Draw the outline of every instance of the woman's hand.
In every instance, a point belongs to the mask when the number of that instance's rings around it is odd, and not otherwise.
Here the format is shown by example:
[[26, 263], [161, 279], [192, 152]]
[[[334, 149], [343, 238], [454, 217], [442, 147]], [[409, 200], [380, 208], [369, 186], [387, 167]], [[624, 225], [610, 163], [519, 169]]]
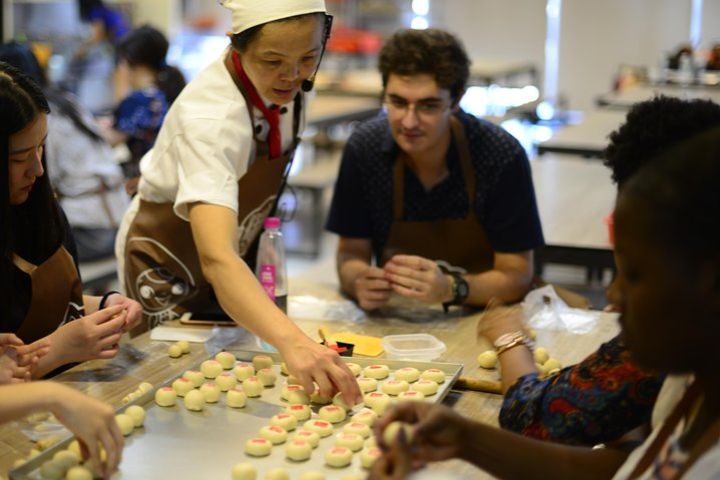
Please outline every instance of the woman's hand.
[[28, 381], [31, 379], [32, 369], [40, 358], [49, 351], [49, 343], [45, 340], [41, 340], [29, 345], [25, 345], [20, 338], [13, 334], [3, 333], [0, 336], [0, 384], [14, 383]]
[[139, 302], [117, 293], [108, 296], [105, 302], [105, 307], [121, 306], [127, 311], [126, 320], [126, 324], [123, 331], [129, 331], [139, 324], [142, 319], [142, 308]]
[[279, 348], [280, 352], [286, 363], [290, 372], [298, 379], [308, 394], [314, 392], [316, 383], [320, 395], [330, 399], [338, 391], [342, 392], [344, 399], [349, 406], [362, 402], [362, 396], [354, 376], [347, 366], [336, 352], [322, 345], [303, 335], [302, 339], [295, 338], [287, 347]]
[[392, 292], [391, 284], [386, 277], [386, 272], [380, 268], [368, 266], [368, 268], [358, 275], [354, 281], [354, 288], [358, 303], [361, 308], [368, 311], [377, 309], [385, 305], [388, 301]]
[[394, 291], [398, 294], [430, 304], [443, 303], [452, 300], [452, 284], [449, 280], [448, 275], [444, 274], [436, 262], [422, 257], [409, 255], [395, 255], [383, 267]]
[[60, 360], [59, 366], [68, 363], [85, 361], [95, 359], [109, 359], [114, 357], [119, 349], [118, 343], [123, 333], [127, 320], [127, 312], [122, 305], [116, 305], [98, 311], [76, 320], [64, 324], [47, 337], [50, 342], [50, 351], [53, 356]]
[[[84, 459], [89, 458], [94, 465], [98, 466], [103, 478], [109, 479], [112, 473], [116, 471], [121, 460], [124, 439], [116, 422], [114, 410], [107, 404], [94, 399], [69, 387], [48, 381], [54, 400], [51, 410], [58, 420], [68, 428], [79, 440]], [[108, 458], [104, 463], [101, 459], [100, 447], [104, 448]]]
[[491, 299], [488, 303], [484, 312], [481, 316], [477, 324], [477, 336], [486, 338], [492, 345], [502, 335], [519, 331], [523, 332], [525, 328], [522, 309], [518, 306], [510, 307], [506, 307], [499, 301], [495, 299]]

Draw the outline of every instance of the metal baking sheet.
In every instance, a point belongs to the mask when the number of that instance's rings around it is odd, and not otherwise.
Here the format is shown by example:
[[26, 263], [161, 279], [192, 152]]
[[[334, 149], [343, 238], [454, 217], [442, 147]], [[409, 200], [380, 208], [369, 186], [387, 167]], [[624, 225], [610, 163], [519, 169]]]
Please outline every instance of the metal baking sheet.
[[[269, 424], [270, 417], [281, 412], [286, 404], [280, 397], [281, 388], [286, 384], [286, 377], [281, 375], [278, 354], [245, 350], [230, 350], [241, 361], [250, 361], [254, 355], [265, 354], [273, 357], [278, 378], [275, 386], [265, 389], [261, 397], [248, 399], [247, 406], [239, 410], [225, 406], [225, 394], [217, 404], [208, 404], [203, 412], [190, 412], [184, 407], [181, 397], [174, 407], [159, 407], [154, 402], [154, 391], [148, 392], [133, 402], [117, 410], [119, 414], [132, 404], [142, 405], [146, 410], [145, 426], [137, 429], [126, 439], [120, 471], [112, 478], [137, 480], [166, 478], [196, 480], [200, 478], [215, 479], [229, 478], [232, 467], [241, 461], [255, 464], [260, 479], [272, 468], [285, 468], [293, 479], [308, 471], [320, 471], [329, 479], [339, 479], [352, 473], [364, 478], [368, 472], [360, 466], [360, 452], [354, 453], [351, 465], [344, 468], [327, 467], [324, 462], [324, 453], [333, 446], [335, 434], [322, 439], [309, 460], [297, 462], [285, 458], [285, 444], [274, 446], [269, 456], [257, 458], [244, 454], [245, 442], [250, 438], [258, 436], [260, 428]], [[419, 369], [437, 368], [445, 372], [446, 380], [435, 395], [427, 397], [426, 401], [441, 402], [462, 371], [462, 365], [432, 362], [421, 362], [359, 357], [343, 357], [344, 361], [357, 363], [363, 367], [374, 364], [386, 364], [392, 371], [409, 366]], [[10, 479], [40, 479], [39, 467], [59, 450], [65, 449], [72, 439], [68, 439], [52, 447], [22, 466], [10, 472]], [[335, 425], [335, 433], [339, 433], [348, 420]], [[319, 406], [311, 405], [315, 419]], [[170, 384], [172, 380], [163, 385], [155, 385], [156, 389]], [[383, 384], [379, 380], [378, 390]]]

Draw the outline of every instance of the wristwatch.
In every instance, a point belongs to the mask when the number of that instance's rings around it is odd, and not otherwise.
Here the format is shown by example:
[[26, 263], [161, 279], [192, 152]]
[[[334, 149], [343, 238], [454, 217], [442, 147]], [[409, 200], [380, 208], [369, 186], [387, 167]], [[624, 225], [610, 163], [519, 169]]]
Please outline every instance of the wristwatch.
[[469, 286], [467, 282], [460, 273], [449, 271], [448, 273], [453, 279], [452, 291], [453, 297], [449, 302], [443, 303], [443, 307], [446, 313], [447, 313], [450, 306], [459, 305], [463, 305], [469, 294]]

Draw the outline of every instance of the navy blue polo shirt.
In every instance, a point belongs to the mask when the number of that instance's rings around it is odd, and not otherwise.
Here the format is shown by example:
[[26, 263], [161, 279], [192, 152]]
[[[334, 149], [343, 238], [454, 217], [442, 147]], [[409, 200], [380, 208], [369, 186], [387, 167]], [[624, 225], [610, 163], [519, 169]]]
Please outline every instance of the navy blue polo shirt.
[[[516, 139], [500, 127], [460, 111], [456, 116], [462, 122], [468, 142], [477, 183], [476, 194], [473, 204], [478, 221], [484, 227], [494, 251], [505, 253], [523, 252], [541, 246], [544, 242], [534, 191], [529, 163], [525, 152]], [[387, 240], [393, 219], [393, 167], [399, 148], [393, 139], [386, 116], [382, 114], [356, 127], [345, 148], [326, 227], [326, 229], [343, 237], [371, 239], [374, 256], [378, 259]], [[453, 139], [448, 150], [447, 157], [449, 175], [427, 192], [411, 169], [405, 166], [404, 221], [428, 221], [442, 219], [462, 219], [467, 215], [469, 204], [457, 147]]]

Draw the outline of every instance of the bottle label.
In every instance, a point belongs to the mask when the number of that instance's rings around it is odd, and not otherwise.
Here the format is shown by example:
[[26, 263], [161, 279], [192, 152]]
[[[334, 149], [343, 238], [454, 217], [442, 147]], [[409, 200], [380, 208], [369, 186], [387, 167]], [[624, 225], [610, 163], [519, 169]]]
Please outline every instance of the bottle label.
[[261, 264], [260, 269], [259, 281], [269, 297], [274, 303], [275, 300], [276, 274], [276, 269], [275, 265], [269, 264]]

